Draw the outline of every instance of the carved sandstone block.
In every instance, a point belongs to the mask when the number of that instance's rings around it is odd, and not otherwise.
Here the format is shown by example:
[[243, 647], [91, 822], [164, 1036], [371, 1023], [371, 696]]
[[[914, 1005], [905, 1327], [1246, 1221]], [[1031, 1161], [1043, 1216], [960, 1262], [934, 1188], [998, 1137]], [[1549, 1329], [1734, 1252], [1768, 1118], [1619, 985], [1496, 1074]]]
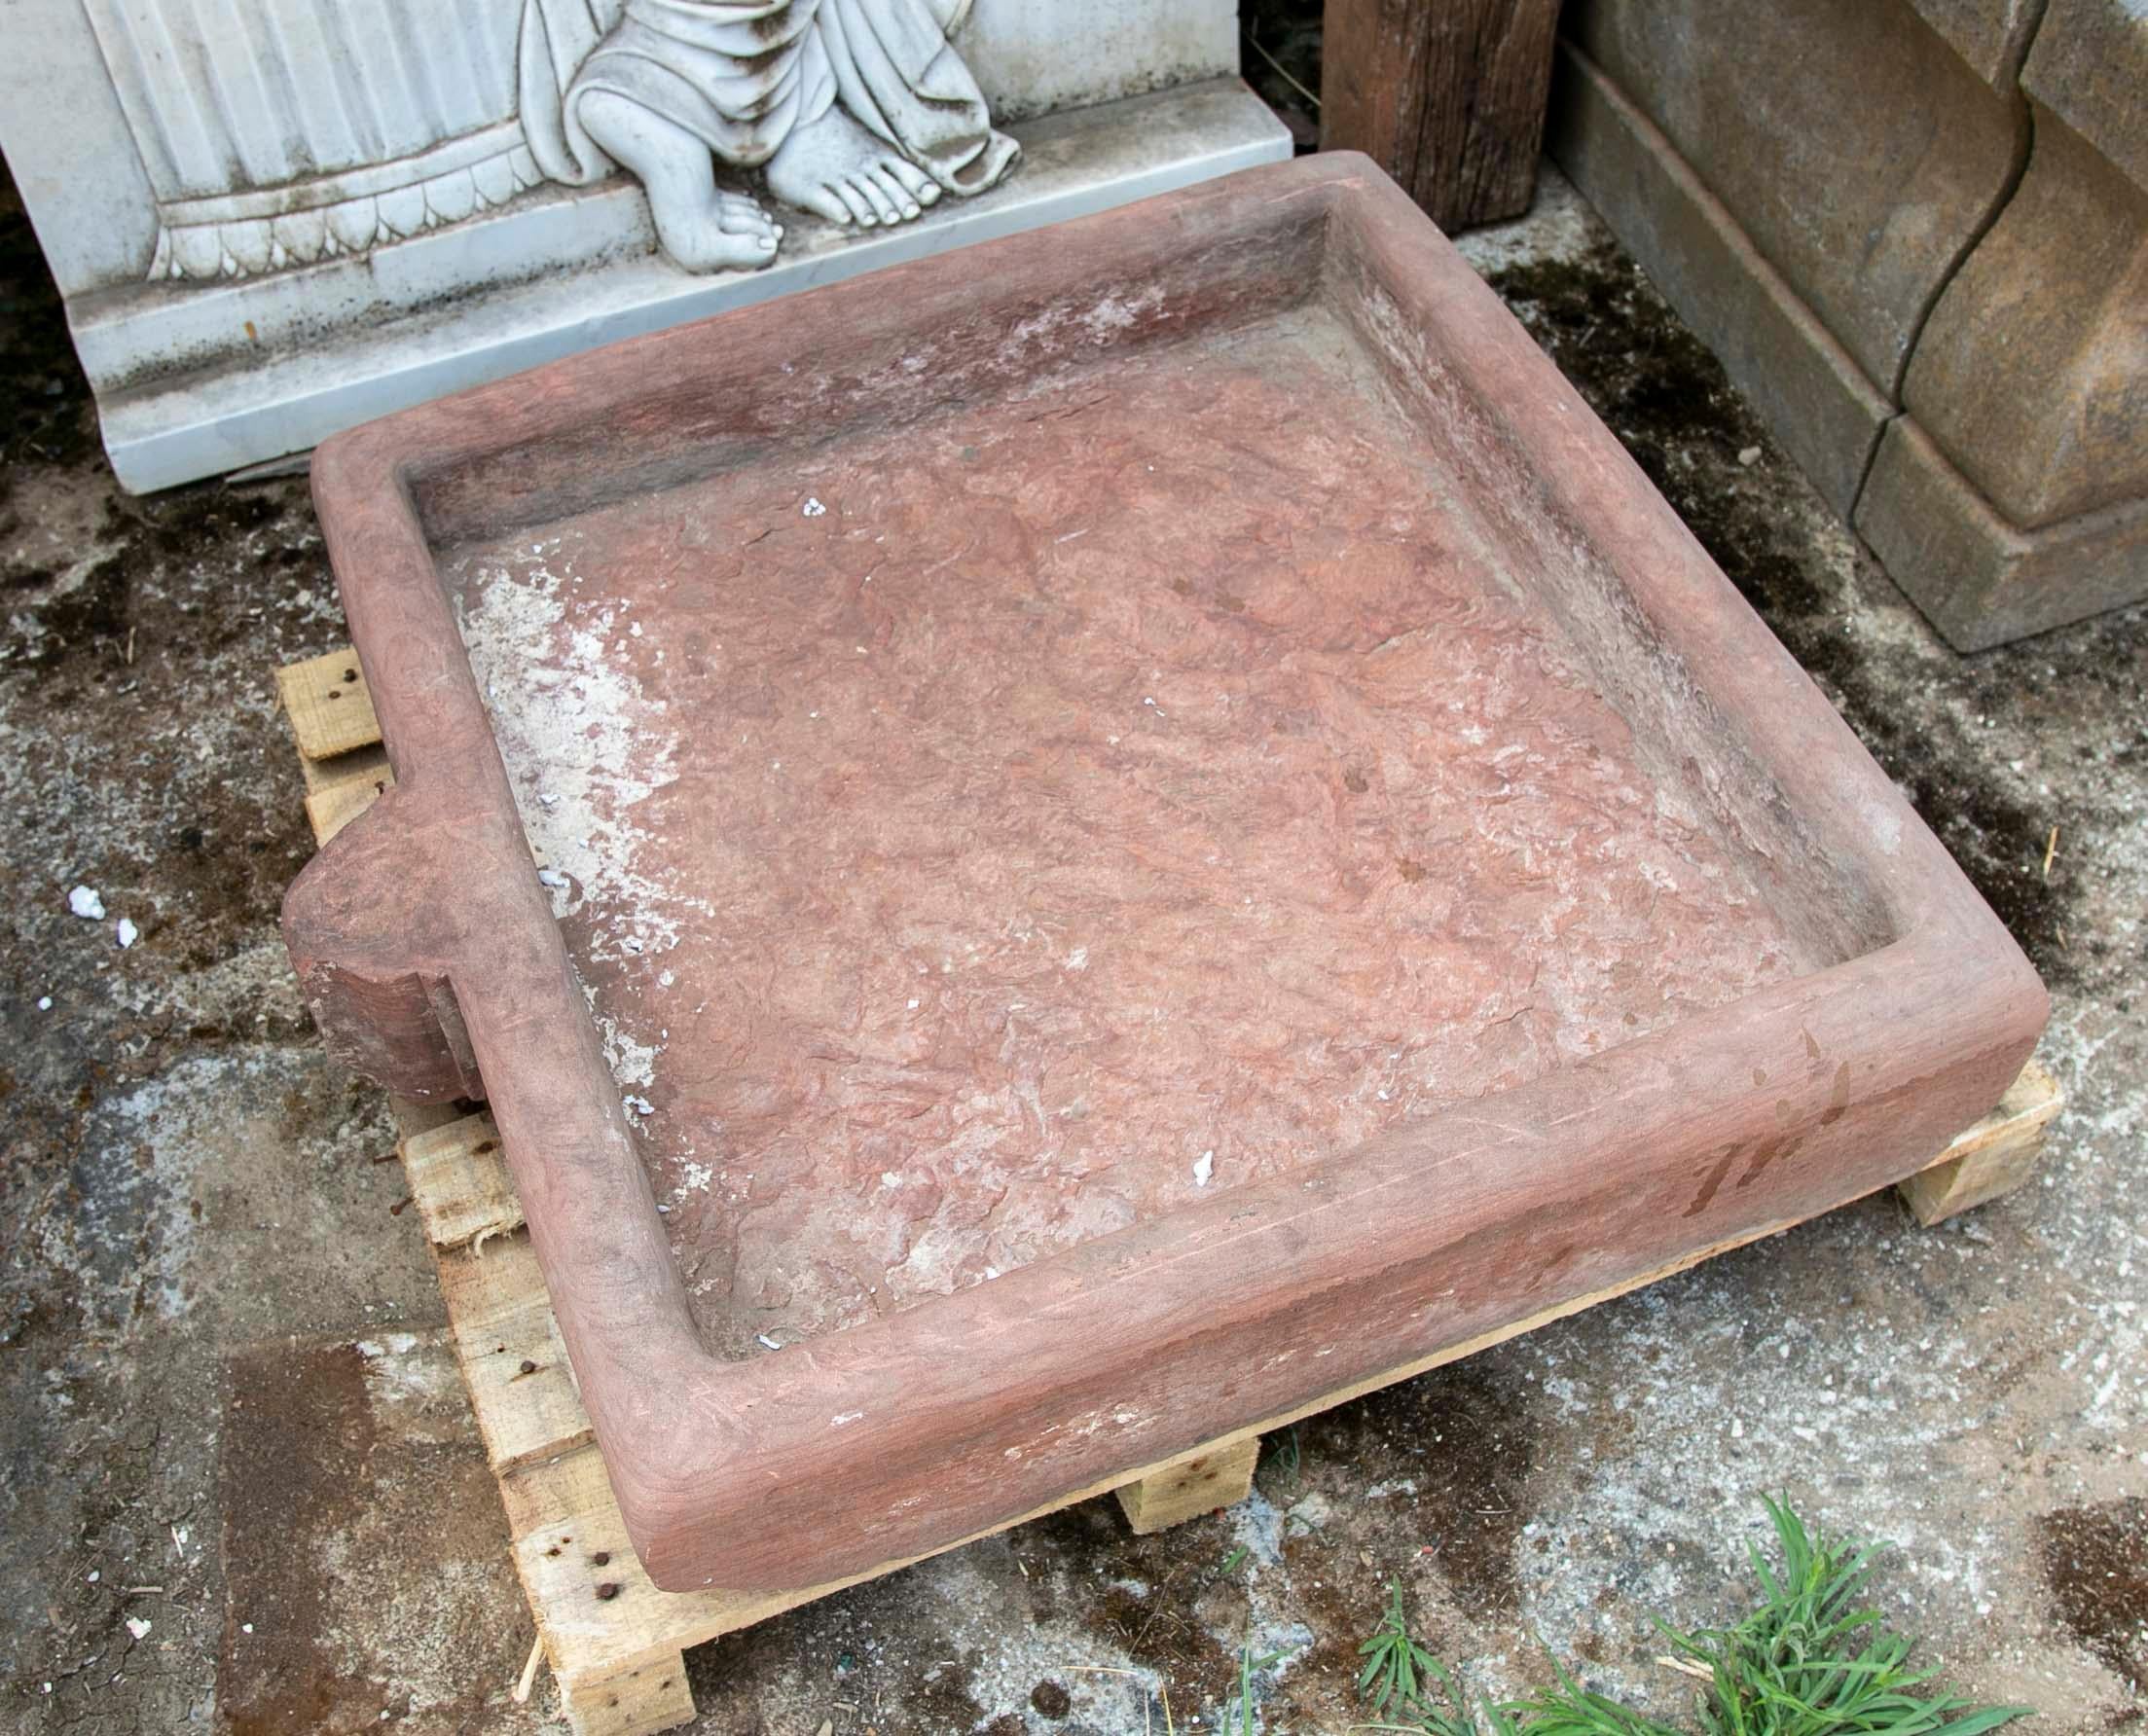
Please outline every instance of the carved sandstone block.
[[1883, 445], [1857, 512], [1857, 525], [1896, 577], [1955, 644], [1970, 649], [2064, 623], [2148, 595], [2148, 15], [2111, 0], [2054, 0], [2021, 73], [2033, 139], [2019, 188], [1934, 307], [1903, 385], [1910, 417]]
[[1637, 258], [1681, 316], [1714, 351], [1830, 505], [1846, 517], [1893, 406], [1793, 286], [1761, 252], [1668, 139], [1585, 54], [1561, 42], [1547, 136], [1547, 150]]
[[1922, 427], [2001, 516], [2024, 531], [2148, 496], [2148, 186], [2136, 184], [2106, 155], [2039, 102], [2032, 152], [2020, 188], [1935, 307], [1905, 383], [1904, 402]]
[[2006, 99], [1983, 80], [1902, 0], [1584, 0], [1562, 17], [1564, 33], [1653, 124], [1880, 394], [1892, 396], [1924, 309], [2008, 186], [2016, 147], [2016, 118]]
[[2118, 0], [2055, 0], [2039, 20], [2018, 6], [1966, 6], [1951, 0], [1792, 0], [1791, 5], [1639, 5], [1630, 0], [1588, 0], [1565, 16], [1568, 43], [1549, 133], [1550, 149], [1765, 416], [1802, 466], [1951, 643], [1976, 649], [2148, 595], [2148, 127], [2138, 93], [2148, 79], [2148, 18]]

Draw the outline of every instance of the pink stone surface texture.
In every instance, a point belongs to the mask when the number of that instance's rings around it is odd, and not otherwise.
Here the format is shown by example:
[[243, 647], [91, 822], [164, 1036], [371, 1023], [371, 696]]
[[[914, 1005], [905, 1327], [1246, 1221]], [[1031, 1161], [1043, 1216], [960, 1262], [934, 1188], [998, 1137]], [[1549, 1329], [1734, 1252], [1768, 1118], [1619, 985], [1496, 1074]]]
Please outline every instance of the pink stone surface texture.
[[1902, 1177], [2000, 1097], [2043, 1024], [2041, 986], [1947, 855], [1620, 450], [1431, 224], [1362, 157], [1282, 164], [604, 350], [373, 424], [320, 450], [315, 497], [397, 780], [292, 886], [284, 925], [309, 1001], [336, 1053], [405, 1093], [490, 1099], [576, 1374], [636, 1543], [659, 1584], [772, 1591], [913, 1556], [1690, 1251], [1812, 1213]]

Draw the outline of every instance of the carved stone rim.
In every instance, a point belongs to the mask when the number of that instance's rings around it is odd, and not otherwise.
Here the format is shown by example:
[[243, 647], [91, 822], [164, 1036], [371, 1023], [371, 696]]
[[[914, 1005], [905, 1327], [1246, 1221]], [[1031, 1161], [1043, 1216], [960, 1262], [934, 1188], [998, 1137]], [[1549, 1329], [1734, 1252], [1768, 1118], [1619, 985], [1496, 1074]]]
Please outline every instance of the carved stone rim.
[[[1161, 1460], [1500, 1319], [1565, 1300], [1753, 1226], [1809, 1215], [1897, 1179], [1998, 1099], [2032, 1047], [2048, 1004], [2029, 965], [1913, 812], [1495, 296], [1399, 191], [1361, 157], [1289, 163], [578, 357], [340, 437], [316, 455], [315, 498], [398, 782], [309, 866], [285, 901], [285, 930], [309, 1005], [341, 1054], [410, 1063], [437, 1094], [481, 1068], [573, 1365], [634, 1541], [660, 1586], [767, 1588], [825, 1582], [987, 1529], [1141, 1459]], [[1489, 1100], [1431, 1114], [1277, 1181], [1240, 1188], [871, 1324], [730, 1364], [701, 1347], [624, 1113], [528, 852], [483, 703], [434, 566], [433, 545], [464, 525], [561, 512], [565, 490], [655, 488], [727, 438], [762, 440], [783, 392], [897, 380], [907, 349], [954, 331], [1009, 335], [973, 361], [973, 389], [1008, 390], [1074, 346], [1144, 341], [1141, 330], [1082, 324], [1078, 309], [1140, 285], [1153, 330], [1327, 296], [1380, 341], [1400, 387], [1435, 394], [1501, 509], [1589, 558], [1580, 570], [1651, 671], [1715, 721], [1697, 774], [1766, 843], [1786, 887], [1816, 864], [1874, 908], [1849, 958]]]

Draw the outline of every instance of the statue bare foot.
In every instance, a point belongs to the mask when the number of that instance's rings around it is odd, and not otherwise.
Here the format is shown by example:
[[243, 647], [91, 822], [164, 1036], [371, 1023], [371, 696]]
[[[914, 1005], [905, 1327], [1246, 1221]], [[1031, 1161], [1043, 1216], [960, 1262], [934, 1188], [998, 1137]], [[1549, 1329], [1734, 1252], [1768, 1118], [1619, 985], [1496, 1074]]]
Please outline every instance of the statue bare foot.
[[578, 119], [597, 144], [642, 180], [661, 246], [683, 269], [696, 272], [764, 267], [775, 258], [783, 230], [751, 199], [717, 188], [710, 147], [694, 133], [609, 90], [586, 93], [578, 107]]
[[793, 131], [769, 161], [765, 171], [769, 190], [782, 200], [837, 222], [865, 226], [890, 225], [916, 218], [941, 195], [932, 178], [852, 118], [838, 105], [831, 105], [819, 119]]

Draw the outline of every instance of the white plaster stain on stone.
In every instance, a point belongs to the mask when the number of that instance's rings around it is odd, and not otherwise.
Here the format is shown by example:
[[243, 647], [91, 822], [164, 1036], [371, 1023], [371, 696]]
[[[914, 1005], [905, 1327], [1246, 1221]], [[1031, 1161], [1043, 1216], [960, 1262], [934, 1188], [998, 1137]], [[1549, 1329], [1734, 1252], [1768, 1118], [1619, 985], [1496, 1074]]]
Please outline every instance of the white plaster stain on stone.
[[605, 959], [629, 938], [657, 946], [676, 939], [674, 889], [656, 881], [637, 860], [647, 836], [634, 810], [675, 778], [679, 742], [663, 701], [647, 697], [630, 667], [605, 649], [619, 607], [588, 593], [568, 593], [587, 576], [574, 572], [572, 555], [555, 537], [506, 564], [471, 573], [460, 624], [474, 672], [495, 690], [489, 713], [518, 796], [526, 832], [539, 859], [580, 887], [568, 914], [586, 912], [591, 921], [590, 958]]
[[[647, 695], [628, 657], [608, 651], [627, 605], [609, 597], [601, 575], [578, 572], [565, 539], [554, 536], [518, 551], [507, 562], [472, 571], [458, 615], [473, 670], [490, 694], [489, 713], [534, 853], [546, 865], [537, 872], [563, 917], [587, 930], [577, 948], [593, 965], [671, 948], [678, 942], [681, 919], [703, 903], [642, 859], [649, 833], [636, 810], [676, 778], [679, 741], [663, 701]], [[615, 1082], [630, 1090], [652, 1086], [663, 1043], [646, 1041], [613, 1013], [593, 1013]]]

